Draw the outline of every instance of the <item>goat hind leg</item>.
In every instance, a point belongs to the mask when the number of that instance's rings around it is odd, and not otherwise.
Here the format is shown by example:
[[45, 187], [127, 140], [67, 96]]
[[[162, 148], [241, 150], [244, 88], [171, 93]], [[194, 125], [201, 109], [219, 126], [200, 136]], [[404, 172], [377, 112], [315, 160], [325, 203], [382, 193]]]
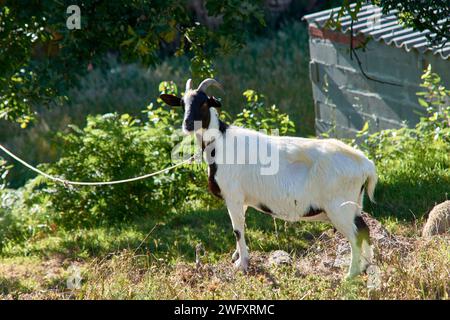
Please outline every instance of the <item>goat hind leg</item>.
[[346, 278], [352, 278], [363, 272], [363, 258], [367, 258], [362, 256], [363, 248], [366, 249], [365, 245], [369, 243], [369, 229], [360, 215], [360, 211], [350, 204], [341, 206], [342, 202], [330, 208], [327, 212], [327, 214], [336, 229], [346, 237], [350, 243], [351, 249], [351, 264], [348, 272]]

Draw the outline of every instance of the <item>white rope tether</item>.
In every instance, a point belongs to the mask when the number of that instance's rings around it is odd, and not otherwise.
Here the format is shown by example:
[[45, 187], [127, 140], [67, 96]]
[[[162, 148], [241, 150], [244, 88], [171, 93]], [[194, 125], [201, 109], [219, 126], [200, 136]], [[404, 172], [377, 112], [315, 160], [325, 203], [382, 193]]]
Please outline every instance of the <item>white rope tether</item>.
[[88, 182], [72, 181], [56, 177], [48, 174], [42, 171], [31, 165], [17, 156], [0, 144], [0, 149], [2, 150], [11, 157], [26, 167], [35, 172], [53, 181], [62, 183], [65, 185], [95, 186], [110, 185], [121, 184], [149, 178], [171, 170], [184, 164], [191, 162], [195, 157], [195, 155], [186, 160], [179, 163], [158, 171], [140, 176], [122, 180], [109, 181], [105, 182]]

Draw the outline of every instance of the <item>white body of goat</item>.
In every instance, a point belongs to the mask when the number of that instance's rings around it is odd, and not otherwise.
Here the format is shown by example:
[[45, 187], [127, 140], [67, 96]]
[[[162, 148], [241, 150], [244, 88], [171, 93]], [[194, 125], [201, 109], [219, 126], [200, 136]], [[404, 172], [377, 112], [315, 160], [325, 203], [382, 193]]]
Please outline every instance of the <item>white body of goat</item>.
[[[225, 159], [227, 151], [236, 154], [239, 150], [226, 150], [231, 146], [236, 149], [236, 143], [229, 143], [229, 140], [236, 141], [241, 137], [246, 137], [245, 147], [248, 151], [251, 145], [260, 144], [278, 154], [279, 168], [275, 174], [262, 175], [259, 160], [256, 164], [216, 163], [214, 178], [226, 203], [237, 239], [237, 249], [233, 256], [236, 266], [244, 270], [248, 268], [248, 257], [244, 229], [246, 208], [251, 207], [287, 221], [311, 220], [330, 221], [350, 242], [352, 249], [352, 263], [348, 274], [349, 278], [360, 273], [372, 258], [368, 230], [360, 215], [365, 185], [371, 201], [377, 178], [374, 164], [362, 152], [334, 139], [310, 139], [291, 137], [269, 136], [259, 132], [238, 127], [230, 126], [221, 134], [215, 135], [212, 141], [204, 141], [215, 149], [215, 159]], [[217, 110], [210, 108], [211, 120], [208, 129], [219, 129], [219, 123]]]
[[[221, 86], [215, 79], [205, 79], [196, 90], [192, 88], [192, 82], [189, 78], [186, 84], [186, 90], [183, 98], [169, 94], [161, 94], [161, 99], [169, 105], [184, 107], [183, 130], [187, 133], [194, 133], [204, 149], [209, 166], [208, 186], [211, 192], [225, 200], [237, 240], [237, 247], [233, 257], [237, 267], [244, 270], [248, 267], [249, 257], [245, 240], [245, 212], [249, 206], [278, 218], [290, 221], [307, 220], [322, 220], [329, 221], [349, 240], [352, 250], [352, 260], [348, 276], [358, 275], [370, 263], [372, 256], [370, 244], [369, 230], [361, 215], [364, 188], [372, 201], [377, 178], [374, 164], [359, 151], [337, 140], [331, 139], [322, 140], [272, 136], [239, 127], [228, 126], [219, 120], [216, 108], [221, 108], [221, 103], [216, 98], [209, 96], [204, 92], [209, 85]], [[263, 166], [267, 163], [261, 152], [255, 150], [255, 146], [259, 149], [271, 150], [271, 155], [275, 155], [276, 169], [268, 174]], [[244, 148], [244, 158], [252, 159], [257, 161], [228, 161], [229, 154], [242, 154]]]

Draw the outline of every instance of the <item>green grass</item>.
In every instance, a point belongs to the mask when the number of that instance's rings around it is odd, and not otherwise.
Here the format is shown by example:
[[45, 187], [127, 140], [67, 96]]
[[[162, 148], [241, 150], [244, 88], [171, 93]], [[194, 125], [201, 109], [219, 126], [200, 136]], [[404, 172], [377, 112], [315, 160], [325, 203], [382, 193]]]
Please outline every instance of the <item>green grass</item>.
[[[328, 260], [324, 254], [336, 252], [339, 246], [330, 224], [311, 222], [291, 223], [273, 219], [269, 216], [249, 209], [247, 217], [246, 239], [251, 253], [251, 267], [248, 275], [234, 271], [231, 259], [235, 246], [235, 240], [227, 210], [223, 208], [214, 210], [196, 210], [150, 213], [126, 224], [88, 229], [65, 230], [57, 226], [46, 232], [35, 232], [24, 241], [11, 241], [4, 246], [0, 258], [0, 298], [15, 299], [55, 299], [64, 298], [89, 299], [296, 299], [449, 299], [448, 275], [450, 271], [449, 237], [436, 238], [429, 241], [418, 238], [424, 220], [404, 221], [393, 216], [380, 217], [380, 221], [394, 234], [404, 237], [411, 247], [377, 250], [383, 255], [376, 260], [383, 273], [383, 286], [375, 291], [367, 289], [367, 276], [363, 275], [350, 282], [343, 281], [347, 266], [335, 267], [322, 264]], [[277, 268], [266, 264], [270, 252], [280, 249], [289, 252], [293, 258], [294, 264]], [[80, 270], [83, 279], [81, 289], [67, 290], [66, 282], [74, 265]], [[206, 252], [201, 256], [201, 267], [197, 268], [195, 262], [195, 252], [198, 244], [202, 244]], [[325, 231], [329, 235], [324, 238], [320, 237]]]
[[[195, 247], [201, 243], [206, 250], [208, 263], [232, 267], [231, 254], [235, 247], [235, 239], [228, 214], [225, 208], [208, 211], [171, 212], [157, 218], [152, 215], [140, 218], [127, 225], [74, 230], [70, 231], [58, 230], [46, 235], [38, 233], [23, 242], [11, 242], [4, 247], [0, 260], [0, 269], [9, 270], [0, 279], [0, 297], [9, 298], [55, 298], [68, 297], [65, 286], [70, 266], [75, 262], [79, 263], [84, 271], [91, 276], [96, 277], [94, 271], [99, 261], [114, 261], [117, 254], [127, 251], [127, 262], [129, 257], [146, 257], [164, 267], [165, 272], [184, 264], [191, 265], [195, 262]], [[278, 249], [286, 250], [295, 256], [303, 254], [309, 246], [310, 242], [330, 226], [319, 223], [285, 223], [278, 220], [276, 228], [271, 217], [249, 210], [247, 222], [247, 239], [250, 250], [257, 252], [267, 252]], [[42, 280], [45, 276], [44, 264], [55, 260], [60, 261], [52, 281]], [[126, 283], [118, 273], [114, 285], [118, 289]], [[150, 290], [145, 297], [143, 292], [134, 297], [152, 298]], [[122, 295], [111, 294], [110, 298], [118, 298]], [[155, 296], [160, 289], [155, 288]], [[44, 297], [38, 293], [45, 292]], [[28, 278], [24, 274], [32, 274]]]
[[[58, 231], [52, 236], [30, 240], [26, 243], [9, 249], [0, 260], [0, 298], [17, 299], [53, 299], [64, 298], [87, 299], [437, 299], [449, 299], [448, 275], [450, 271], [449, 238], [441, 237], [425, 241], [414, 235], [414, 225], [402, 224], [402, 233], [410, 233], [410, 249], [392, 247], [383, 251], [376, 263], [382, 271], [383, 286], [375, 290], [367, 288], [367, 276], [363, 275], [352, 281], [343, 281], [346, 267], [323, 266], [325, 252], [335, 252], [339, 245], [333, 240], [337, 235], [329, 232], [330, 239], [321, 240], [317, 237], [331, 226], [319, 223], [285, 223], [278, 221], [277, 233], [271, 218], [250, 211], [247, 226], [247, 237], [251, 255], [251, 266], [248, 274], [234, 271], [231, 258], [235, 243], [226, 210], [216, 210], [209, 212], [186, 212], [166, 216], [156, 228], [154, 219], [143, 218], [123, 228], [101, 228], [68, 232]], [[267, 264], [269, 251], [280, 249], [289, 251], [295, 262], [291, 265], [275, 267]], [[66, 288], [66, 281], [73, 273], [74, 265], [79, 269], [82, 279], [82, 287], [73, 291]], [[195, 248], [201, 242], [205, 248], [199, 268], [195, 262]], [[399, 227], [398, 223], [390, 222], [391, 227]], [[310, 251], [312, 245], [316, 250]]]
[[393, 141], [387, 140], [379, 155], [373, 155], [376, 164], [379, 180], [376, 190], [376, 204], [372, 204], [366, 201], [366, 210], [378, 217], [392, 217], [400, 220], [411, 221], [417, 220], [421, 221], [436, 204], [446, 201], [450, 198], [450, 144], [444, 140], [436, 140], [431, 137], [423, 137], [418, 139], [414, 138], [405, 138], [401, 143], [396, 145]]
[[[87, 259], [104, 255], [125, 249], [132, 250], [139, 248], [136, 252], [141, 253], [151, 252], [153, 256], [170, 261], [181, 259], [188, 261], [194, 261], [196, 244], [202, 243], [212, 258], [219, 257], [234, 250], [235, 240], [228, 214], [225, 209], [206, 211], [193, 211], [178, 213], [168, 213], [158, 218], [151, 216], [142, 217], [132, 223], [119, 226], [103, 227], [67, 231], [63, 229], [45, 235], [37, 233], [26, 241], [17, 243], [11, 242], [4, 247], [2, 253], [3, 257], [27, 256], [50, 257], [54, 255], [60, 255], [73, 259]], [[287, 251], [300, 253], [308, 247], [308, 243], [328, 227], [325, 223], [289, 223], [279, 220], [275, 222], [271, 217], [258, 213], [250, 208], [247, 217], [247, 232], [248, 244], [251, 250], [268, 251], [282, 249]]]

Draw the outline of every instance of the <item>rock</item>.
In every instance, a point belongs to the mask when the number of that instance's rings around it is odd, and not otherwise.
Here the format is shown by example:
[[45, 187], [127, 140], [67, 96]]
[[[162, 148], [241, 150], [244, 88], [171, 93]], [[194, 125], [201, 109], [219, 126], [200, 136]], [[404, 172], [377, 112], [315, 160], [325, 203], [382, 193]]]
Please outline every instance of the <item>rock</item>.
[[336, 252], [336, 257], [332, 265], [334, 267], [340, 268], [341, 267], [345, 266], [349, 266], [351, 261], [351, 249], [350, 245], [347, 240], [339, 243]]
[[275, 250], [277, 251], [273, 251], [270, 255], [268, 261], [270, 265], [275, 265], [290, 264], [292, 263], [292, 259], [288, 253], [282, 250]]
[[448, 200], [435, 206], [431, 211], [428, 218], [426, 223], [423, 229], [422, 236], [425, 237], [430, 237], [434, 235], [446, 233], [450, 228], [450, 200]]
[[364, 220], [368, 226], [370, 231], [370, 234], [371, 238], [378, 241], [382, 239], [392, 237], [392, 236], [382, 224], [377, 220], [366, 212], [362, 212], [362, 216]]

